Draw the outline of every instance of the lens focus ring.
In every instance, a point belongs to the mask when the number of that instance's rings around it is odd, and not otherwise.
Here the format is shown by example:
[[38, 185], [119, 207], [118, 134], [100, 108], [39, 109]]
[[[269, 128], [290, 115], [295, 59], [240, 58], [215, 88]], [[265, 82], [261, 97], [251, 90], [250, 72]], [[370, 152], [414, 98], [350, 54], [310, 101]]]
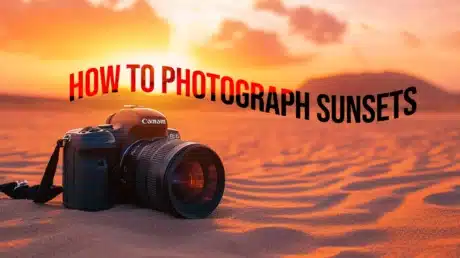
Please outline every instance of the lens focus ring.
[[151, 163], [150, 158], [156, 155], [155, 153], [164, 142], [164, 139], [160, 138], [153, 141], [143, 147], [140, 151], [137, 156], [137, 161], [138, 163], [136, 167], [136, 189], [137, 197], [141, 205], [146, 207], [150, 206], [149, 204], [151, 197], [148, 193], [148, 179], [150, 171], [146, 168], [150, 167]]
[[162, 144], [153, 156], [152, 154], [150, 161], [150, 165], [147, 174], [147, 193], [149, 196], [149, 205], [151, 208], [166, 211], [170, 209], [167, 199], [164, 186], [164, 177], [165, 169], [164, 165], [166, 162], [165, 158], [170, 152], [174, 148], [184, 142], [180, 140], [163, 140], [163, 146]]

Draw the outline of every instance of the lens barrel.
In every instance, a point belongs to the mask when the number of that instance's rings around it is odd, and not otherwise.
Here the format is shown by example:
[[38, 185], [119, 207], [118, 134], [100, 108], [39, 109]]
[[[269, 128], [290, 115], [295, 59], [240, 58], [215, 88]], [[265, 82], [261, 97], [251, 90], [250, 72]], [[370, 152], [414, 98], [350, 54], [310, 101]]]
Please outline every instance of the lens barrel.
[[141, 206], [169, 213], [181, 218], [204, 218], [210, 215], [220, 203], [223, 195], [225, 184], [225, 173], [222, 161], [216, 153], [208, 147], [198, 143], [179, 140], [169, 140], [165, 138], [158, 138], [151, 140], [141, 140], [129, 147], [125, 155], [123, 164], [124, 178], [134, 191], [137, 201]]

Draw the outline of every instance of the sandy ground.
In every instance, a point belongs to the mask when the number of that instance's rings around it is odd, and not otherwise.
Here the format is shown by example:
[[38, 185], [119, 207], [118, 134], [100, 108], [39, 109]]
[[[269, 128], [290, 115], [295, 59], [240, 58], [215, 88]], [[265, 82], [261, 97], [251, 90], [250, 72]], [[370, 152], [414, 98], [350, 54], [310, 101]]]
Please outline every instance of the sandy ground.
[[[179, 220], [161, 213], [129, 206], [119, 206], [107, 211], [92, 213], [68, 210], [61, 206], [61, 196], [47, 205], [39, 206], [25, 200], [12, 200], [0, 195], [0, 257], [261, 257], [354, 257], [359, 258], [382, 257], [460, 257], [460, 115], [416, 114], [412, 117], [377, 124], [339, 125], [304, 121], [255, 112], [247, 114], [219, 114], [191, 112], [165, 112], [169, 119], [170, 126], [180, 130], [184, 139], [203, 142], [213, 148], [221, 155], [227, 170], [227, 184], [223, 201], [211, 218], [200, 220]], [[0, 111], [0, 182], [25, 178], [37, 184], [56, 141], [68, 129], [104, 122], [107, 113], [101, 112], [80, 114], [59, 112]]]

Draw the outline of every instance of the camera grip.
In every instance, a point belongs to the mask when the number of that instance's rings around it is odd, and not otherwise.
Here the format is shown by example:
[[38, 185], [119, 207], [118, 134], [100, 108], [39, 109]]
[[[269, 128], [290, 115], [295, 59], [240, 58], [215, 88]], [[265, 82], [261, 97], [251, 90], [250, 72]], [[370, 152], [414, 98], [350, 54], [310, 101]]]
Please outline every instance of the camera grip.
[[63, 185], [64, 189], [63, 196], [63, 203], [66, 208], [88, 211], [96, 211], [109, 209], [114, 205], [116, 192], [116, 183], [114, 179], [116, 176], [115, 170], [119, 153], [113, 134], [109, 131], [98, 127], [87, 127], [79, 131], [72, 133], [64, 149], [63, 170]]

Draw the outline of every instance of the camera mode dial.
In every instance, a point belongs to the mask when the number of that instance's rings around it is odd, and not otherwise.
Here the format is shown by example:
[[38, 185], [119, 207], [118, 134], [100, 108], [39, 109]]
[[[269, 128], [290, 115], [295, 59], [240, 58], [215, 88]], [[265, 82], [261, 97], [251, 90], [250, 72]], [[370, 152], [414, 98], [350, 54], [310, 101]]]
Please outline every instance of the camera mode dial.
[[85, 128], [81, 129], [80, 133], [90, 133], [102, 131], [102, 128], [89, 126], [87, 127], [83, 127]]
[[98, 125], [97, 127], [102, 129], [109, 130], [113, 130], [113, 125], [111, 124], [100, 124], [102, 125]]

